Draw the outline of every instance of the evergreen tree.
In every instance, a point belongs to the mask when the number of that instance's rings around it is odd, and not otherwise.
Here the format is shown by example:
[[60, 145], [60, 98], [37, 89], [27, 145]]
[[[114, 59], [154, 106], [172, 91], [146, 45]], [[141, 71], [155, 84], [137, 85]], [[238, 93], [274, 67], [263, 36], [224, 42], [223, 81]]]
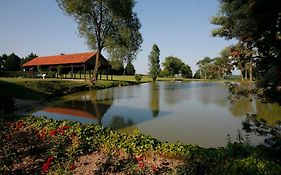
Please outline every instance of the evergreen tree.
[[135, 73], [135, 69], [132, 63], [131, 64], [130, 60], [125, 68], [125, 75], [134, 75]]
[[160, 60], [159, 55], [160, 57], [160, 50], [159, 48], [155, 43], [152, 48], [152, 50], [149, 56], [148, 55], [149, 63], [149, 74], [153, 81], [155, 81], [157, 78], [159, 74], [160, 70]]
[[6, 71], [16, 71], [20, 70], [20, 66], [21, 58], [15, 54], [13, 53], [7, 57], [3, 65], [3, 66]]

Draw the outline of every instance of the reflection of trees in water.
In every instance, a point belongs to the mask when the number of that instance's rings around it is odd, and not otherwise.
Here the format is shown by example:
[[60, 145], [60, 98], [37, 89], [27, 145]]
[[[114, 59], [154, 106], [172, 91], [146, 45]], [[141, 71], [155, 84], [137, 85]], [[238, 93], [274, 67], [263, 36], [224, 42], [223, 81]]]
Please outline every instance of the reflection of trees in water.
[[258, 100], [256, 100], [256, 109], [257, 109], [256, 113], [258, 117], [259, 118], [264, 120], [269, 124], [271, 125], [277, 123], [279, 121], [281, 121], [281, 106], [277, 103], [262, 103]]
[[280, 160], [281, 154], [281, 132], [280, 121], [277, 122], [273, 124], [268, 124], [265, 120], [261, 119], [258, 118], [256, 114], [250, 114], [252, 115], [247, 115], [246, 119], [242, 122], [243, 128], [244, 131], [248, 133], [253, 133], [260, 136], [264, 136], [265, 138], [264, 143], [268, 146], [274, 150], [274, 156], [278, 157]]
[[[263, 103], [259, 100], [252, 97], [251, 98], [241, 97], [241, 98], [233, 100], [230, 104], [229, 109], [233, 116], [245, 117], [247, 113], [248, 114], [252, 114], [255, 113], [259, 119], [262, 119], [271, 125], [279, 121], [281, 121], [281, 106], [277, 103]], [[253, 99], [253, 101], [249, 100], [252, 99]]]
[[197, 85], [199, 86], [197, 87], [193, 90], [193, 95], [195, 95], [200, 102], [205, 105], [214, 104], [216, 104], [220, 106], [225, 106], [227, 105], [226, 94], [227, 91], [225, 89], [221, 84], [217, 83], [202, 83]]
[[134, 123], [131, 119], [129, 119], [125, 120], [122, 116], [113, 116], [110, 123], [109, 127], [115, 130], [127, 127], [135, 124]]
[[149, 106], [152, 112], [153, 117], [157, 117], [160, 110], [159, 101], [159, 84], [156, 82], [152, 83], [150, 83], [149, 86], [149, 94], [150, 92], [149, 101]]
[[248, 113], [252, 113], [254, 109], [252, 105], [252, 103], [249, 98], [238, 98], [240, 99], [235, 99], [234, 101], [230, 103], [229, 109], [233, 116], [240, 117], [244, 116]]
[[189, 99], [191, 95], [190, 91], [187, 90], [189, 85], [189, 83], [175, 82], [167, 82], [163, 83], [164, 87], [163, 88], [163, 92], [164, 98], [166, 103], [172, 106], [176, 105], [176, 104], [180, 103], [185, 100], [187, 100]]

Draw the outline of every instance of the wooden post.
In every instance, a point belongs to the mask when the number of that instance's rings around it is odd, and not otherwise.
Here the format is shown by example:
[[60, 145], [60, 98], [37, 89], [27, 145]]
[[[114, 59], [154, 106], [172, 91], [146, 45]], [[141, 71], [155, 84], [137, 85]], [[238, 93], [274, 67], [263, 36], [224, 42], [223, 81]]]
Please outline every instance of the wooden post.
[[100, 81], [102, 78], [102, 73], [100, 71]]
[[84, 63], [83, 67], [84, 65], [84, 79], [86, 82], [86, 68]]
[[81, 78], [81, 70], [79, 70], [80, 80]]
[[74, 76], [73, 75], [74, 71], [73, 73], [73, 65], [71, 65], [71, 78], [73, 79]]

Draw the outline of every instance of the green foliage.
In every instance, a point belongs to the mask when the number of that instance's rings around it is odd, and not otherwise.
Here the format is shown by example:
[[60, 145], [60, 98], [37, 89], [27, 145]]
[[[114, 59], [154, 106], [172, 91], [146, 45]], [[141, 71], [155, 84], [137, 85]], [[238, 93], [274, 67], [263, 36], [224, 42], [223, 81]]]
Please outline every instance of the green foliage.
[[[89, 48], [97, 50], [100, 54], [104, 48], [110, 54], [112, 59], [120, 59], [123, 61], [132, 61], [137, 53], [139, 49], [142, 42], [142, 37], [139, 31], [141, 27], [137, 14], [133, 12], [133, 9], [135, 4], [135, 0], [117, 0], [113, 1], [109, 0], [83, 0], [79, 1], [75, 0], [57, 0], [58, 4], [63, 11], [67, 14], [73, 16], [78, 24], [79, 32], [87, 41]], [[93, 74], [96, 74], [98, 69], [99, 64], [99, 57], [97, 57], [95, 69]], [[97, 75], [93, 75], [94, 78]]]
[[184, 64], [181, 59], [178, 58], [173, 56], [168, 56], [170, 57], [166, 57], [164, 63], [163, 61], [164, 70], [169, 73], [168, 74], [169, 76], [173, 76], [173, 78], [176, 74], [180, 74], [180, 70], [182, 66], [183, 64], [184, 66]]
[[[268, 76], [269, 71], [272, 76], [276, 77], [278, 83], [272, 83], [266, 84], [265, 88], [272, 89], [273, 95], [275, 90], [281, 83], [280, 71], [272, 71], [272, 69], [281, 69], [281, 62], [280, 58], [281, 54], [281, 47], [280, 49], [281, 42], [280, 38], [281, 28], [281, 1], [277, 0], [272, 0], [268, 2], [259, 0], [247, 0], [243, 1], [237, 0], [226, 0], [224, 1], [219, 1], [220, 5], [220, 9], [218, 15], [212, 18], [212, 23], [219, 26], [219, 27], [212, 32], [213, 36], [223, 37], [227, 39], [236, 38], [239, 42], [239, 44], [243, 46], [247, 52], [238, 52], [239, 64], [238, 66], [242, 68], [246, 66], [242, 64], [248, 63], [250, 58], [255, 60], [250, 60], [250, 67], [252, 61], [256, 63], [256, 68], [262, 81], [271, 81]], [[244, 53], [256, 51], [251, 57]], [[246, 70], [240, 69], [243, 74], [247, 75]], [[280, 93], [275, 94], [280, 96]], [[268, 96], [268, 93], [264, 94]]]
[[141, 83], [140, 82], [142, 78], [142, 75], [140, 74], [135, 74], [135, 76], [134, 77], [137, 83]]
[[13, 53], [8, 56], [6, 55], [2, 55], [3, 64], [2, 65], [4, 70], [9, 71], [16, 71], [20, 70], [20, 66], [21, 58], [15, 54]]
[[32, 52], [26, 57], [21, 59], [21, 65], [22, 65], [27, 62], [39, 56], [37, 55]]
[[62, 77], [63, 69], [63, 65], [59, 65], [58, 67], [57, 65], [57, 73], [61, 79]]
[[0, 71], [0, 77], [15, 77], [19, 78], [17, 77], [28, 78], [32, 78], [33, 76], [34, 75], [29, 72], [23, 71]]
[[[101, 149], [107, 150], [108, 154], [106, 160], [98, 162], [97, 166], [101, 167], [96, 171], [100, 173], [107, 171], [105, 169], [117, 170], [124, 169], [130, 168], [133, 174], [143, 173], [148, 174], [158, 174], [152, 171], [154, 168], [144, 164], [143, 158], [139, 157], [135, 160], [135, 155], [143, 154], [148, 151], [153, 152], [172, 157], [173, 156], [186, 161], [186, 163], [176, 167], [177, 174], [276, 174], [281, 174], [281, 166], [275, 162], [277, 160], [271, 159], [269, 148], [262, 147], [253, 147], [238, 143], [230, 143], [224, 148], [202, 148], [195, 145], [175, 144], [163, 143], [149, 136], [141, 134], [136, 130], [130, 135], [125, 135], [104, 127], [94, 124], [81, 124], [76, 122], [62, 121], [37, 117], [25, 117], [11, 124], [11, 120], [0, 123], [0, 159], [0, 174], [14, 174], [12, 165], [23, 160], [27, 156], [32, 159], [39, 155], [41, 160], [25, 169], [21, 169], [21, 174], [31, 173], [67, 174], [71, 174], [71, 170], [62, 167], [67, 167], [76, 160], [79, 156], [88, 154]], [[117, 159], [120, 153], [119, 149], [123, 151], [127, 154], [127, 158], [123, 158], [123, 163]], [[26, 152], [21, 152], [22, 147], [31, 154], [25, 155]], [[166, 169], [161, 173], [166, 173], [172, 170]]]
[[134, 75], [135, 73], [136, 72], [134, 67], [132, 63], [130, 62], [128, 63], [127, 64], [125, 68], [125, 75]]
[[168, 70], [166, 69], [164, 69], [160, 71], [159, 76], [160, 77], [169, 77], [169, 75], [170, 75]]
[[159, 47], [155, 44], [152, 46], [152, 50], [149, 56], [148, 55], [149, 67], [150, 65], [149, 70], [149, 74], [153, 81], [155, 81], [157, 78], [159, 74], [160, 70], [160, 51]]
[[111, 59], [109, 63], [111, 66], [111, 73], [114, 75], [123, 75], [124, 71], [125, 71], [124, 66], [121, 60], [117, 59]]
[[192, 71], [189, 65], [188, 64], [184, 65], [186, 64], [183, 64], [180, 69], [180, 73], [183, 78], [192, 78]]

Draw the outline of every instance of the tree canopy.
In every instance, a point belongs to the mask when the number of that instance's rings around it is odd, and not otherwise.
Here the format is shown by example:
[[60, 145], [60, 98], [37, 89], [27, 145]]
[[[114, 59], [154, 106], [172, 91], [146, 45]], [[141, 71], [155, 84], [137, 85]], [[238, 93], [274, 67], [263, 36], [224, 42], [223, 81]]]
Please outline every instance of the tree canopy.
[[257, 56], [256, 63], [258, 71], [262, 74], [262, 79], [265, 80], [266, 75], [274, 73], [276, 77], [280, 77], [276, 84], [269, 81], [265, 86], [271, 86], [276, 87], [281, 84], [281, 75], [280, 71], [276, 71], [281, 69], [281, 0], [271, 0], [267, 1], [261, 0], [219, 0], [220, 7], [220, 11], [217, 15], [213, 17], [211, 23], [220, 26], [212, 31], [213, 36], [223, 37], [227, 39], [231, 39], [234, 38], [238, 40], [240, 45], [242, 45], [251, 52], [255, 48], [257, 53], [256, 56]]
[[166, 76], [170, 76], [175, 77], [176, 74], [181, 74], [181, 76], [186, 78], [191, 77], [192, 77], [192, 72], [189, 65], [185, 64], [182, 60], [174, 56], [170, 56], [166, 57], [164, 62], [162, 63], [164, 67], [163, 72], [162, 70], [162, 75]]
[[9, 55], [4, 54], [0, 57], [1, 63], [2, 61], [1, 66], [1, 70], [4, 69], [2, 70], [9, 71], [16, 71], [20, 70], [20, 68], [21, 58], [15, 54], [13, 53]]
[[100, 64], [100, 56], [99, 56], [104, 48], [113, 58], [125, 59], [132, 60], [135, 56], [139, 49], [142, 42], [142, 37], [139, 31], [141, 27], [137, 14], [133, 12], [133, 9], [135, 4], [135, 0], [91, 0], [57, 0], [58, 4], [64, 11], [67, 15], [73, 16], [78, 24], [79, 32], [87, 41], [89, 48], [97, 51], [97, 54], [95, 66], [93, 73], [93, 78], [90, 83], [95, 83], [96, 79], [95, 78], [97, 74], [98, 68]]

